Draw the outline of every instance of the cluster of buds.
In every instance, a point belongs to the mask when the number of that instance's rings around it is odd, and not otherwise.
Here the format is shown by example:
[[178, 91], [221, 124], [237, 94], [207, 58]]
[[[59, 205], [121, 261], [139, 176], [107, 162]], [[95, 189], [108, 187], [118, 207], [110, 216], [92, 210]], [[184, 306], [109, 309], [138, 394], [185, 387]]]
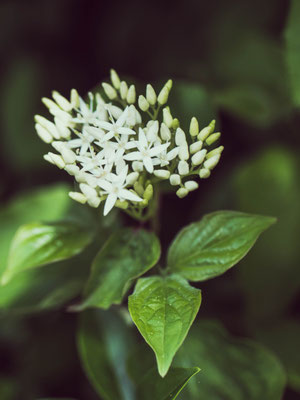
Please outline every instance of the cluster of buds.
[[[199, 131], [199, 122], [193, 116], [187, 135], [181, 127], [177, 118], [173, 118], [170, 109], [166, 104], [172, 87], [172, 80], [168, 81], [157, 95], [153, 87], [148, 83], [145, 95], [140, 95], [137, 99], [135, 86], [122, 81], [114, 70], [111, 70], [111, 83], [102, 83], [104, 93], [89, 93], [87, 102], [83, 100], [75, 89], [72, 88], [69, 101], [55, 90], [52, 94], [52, 99], [44, 98], [42, 100], [54, 118], [53, 122], [39, 115], [35, 115], [37, 133], [44, 142], [51, 144], [58, 153], [50, 152], [43, 156], [45, 160], [68, 172], [77, 182], [78, 191], [69, 193], [71, 198], [81, 203], [87, 203], [93, 207], [97, 207], [104, 201], [104, 216], [115, 206], [125, 210], [134, 217], [141, 218], [144, 210], [152, 199], [155, 187], [159, 182], [168, 180], [171, 187], [175, 187], [177, 196], [183, 199], [189, 192], [198, 188], [198, 183], [194, 178], [209, 178], [212, 169], [218, 164], [223, 149], [223, 145], [212, 150], [208, 148], [220, 138], [220, 132], [214, 133], [215, 120]], [[138, 106], [134, 106], [137, 100]]]

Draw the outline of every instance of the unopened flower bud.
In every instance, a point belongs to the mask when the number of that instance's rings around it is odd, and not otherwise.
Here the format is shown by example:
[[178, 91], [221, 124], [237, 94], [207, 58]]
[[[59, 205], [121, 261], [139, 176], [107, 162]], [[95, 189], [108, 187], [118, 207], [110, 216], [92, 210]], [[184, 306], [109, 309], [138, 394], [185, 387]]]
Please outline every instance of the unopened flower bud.
[[184, 198], [189, 192], [186, 188], [181, 188], [176, 191], [176, 195], [180, 198]]
[[204, 168], [206, 168], [210, 170], [212, 170], [218, 163], [220, 159], [220, 154], [218, 154], [208, 159], [204, 162]]
[[61, 156], [51, 152], [50, 152], [42, 157], [49, 162], [61, 169], [62, 169], [65, 167], [65, 163], [62, 157]]
[[72, 89], [70, 95], [70, 101], [72, 105], [73, 108], [78, 108], [80, 106], [80, 102], [79, 95], [76, 89]]
[[85, 204], [87, 200], [88, 199], [84, 196], [85, 195], [79, 192], [69, 192], [69, 197], [74, 200], [82, 204]]
[[117, 96], [117, 93], [114, 87], [111, 85], [105, 82], [101, 84], [103, 85], [102, 86], [106, 95], [110, 100], [114, 100]]
[[70, 174], [68, 175], [75, 176], [79, 171], [79, 167], [74, 164], [69, 164], [67, 165], [66, 165], [64, 169], [66, 169], [64, 170]]
[[193, 154], [201, 150], [203, 145], [203, 142], [201, 141], [197, 141], [192, 144], [191, 144], [189, 148], [190, 148], [191, 155], [192, 154]]
[[160, 92], [158, 96], [157, 100], [160, 105], [165, 105], [163, 104], [167, 103], [169, 95], [169, 90], [165, 85]]
[[185, 161], [179, 161], [178, 166], [178, 171], [180, 175], [187, 175], [189, 172], [189, 164]]
[[179, 174], [172, 174], [170, 177], [170, 183], [172, 186], [176, 186], [181, 184], [181, 178]]
[[53, 142], [52, 145], [56, 150], [60, 152], [62, 157], [64, 160], [66, 164], [73, 164], [76, 160], [76, 155], [72, 150], [68, 148], [66, 144], [62, 142]]
[[189, 155], [188, 146], [186, 142], [185, 144], [184, 144], [180, 146], [179, 145], [179, 150], [178, 155], [180, 159], [181, 160], [185, 161], [189, 159]]
[[54, 139], [60, 139], [60, 136], [58, 131], [56, 127], [52, 122], [41, 116], [37, 115], [35, 115], [34, 120], [43, 127], [52, 135]]
[[46, 143], [50, 144], [53, 140], [53, 138], [52, 136], [45, 128], [38, 124], [35, 124], [35, 128], [39, 137]]
[[202, 149], [193, 155], [191, 160], [193, 165], [197, 166], [198, 165], [199, 165], [204, 161], [207, 151], [206, 149]]
[[169, 91], [171, 90], [173, 85], [173, 81], [170, 79], [166, 82], [165, 87], [167, 87]]
[[129, 174], [128, 174], [126, 178], [126, 182], [128, 185], [132, 185], [136, 182], [139, 177], [139, 173], [137, 172], [133, 172]]
[[60, 110], [59, 106], [52, 100], [48, 98], [44, 97], [43, 96], [42, 101], [46, 107], [50, 110], [51, 109], [56, 109], [57, 111]]
[[135, 191], [139, 196], [143, 196], [144, 192], [144, 188], [140, 182], [136, 181], [133, 186]]
[[96, 196], [98, 195], [96, 190], [88, 185], [84, 183], [82, 183], [79, 185], [80, 189], [84, 195], [88, 198], [98, 197]]
[[132, 166], [133, 171], [138, 172], [142, 172], [143, 170], [143, 163], [139, 161], [133, 161]]
[[123, 80], [120, 84], [120, 91], [121, 99], [124, 100], [126, 99], [128, 91], [128, 86], [126, 82], [124, 81]]
[[208, 178], [211, 174], [210, 170], [206, 168], [201, 168], [203, 169], [200, 169], [199, 173], [199, 177], [203, 179]]
[[121, 209], [127, 209], [129, 204], [128, 201], [121, 201], [118, 199], [115, 204], [115, 206]]
[[110, 71], [110, 75], [111, 81], [115, 89], [119, 90], [120, 86], [120, 79], [117, 73], [114, 69], [111, 69]]
[[179, 120], [176, 118], [174, 118], [172, 122], [172, 126], [170, 126], [174, 129], [175, 129], [179, 128], [180, 124]]
[[185, 188], [189, 191], [192, 191], [196, 190], [199, 186], [197, 182], [190, 180], [191, 181], [186, 181], [184, 184]]
[[93, 197], [87, 198], [87, 202], [91, 207], [96, 208], [100, 205], [101, 201], [101, 199], [97, 196]]
[[198, 139], [204, 141], [213, 131], [215, 127], [215, 120], [212, 120], [209, 125], [201, 130], [198, 136]]
[[149, 200], [148, 201], [152, 199], [153, 195], [153, 188], [152, 184], [148, 184], [144, 192], [143, 196], [145, 200]]
[[161, 169], [157, 170], [154, 170], [154, 175], [159, 178], [162, 179], [169, 179], [170, 175], [170, 171]]
[[146, 98], [148, 102], [152, 105], [155, 105], [157, 98], [155, 91], [151, 85], [149, 84], [147, 84], [146, 91]]
[[198, 121], [194, 116], [191, 120], [189, 132], [192, 137], [194, 137], [198, 135], [199, 133], [199, 126]]
[[64, 123], [56, 117], [54, 118], [56, 129], [57, 127], [58, 132], [60, 136], [61, 137], [65, 139], [69, 139], [71, 135], [71, 133], [70, 129], [66, 127]]
[[169, 107], [165, 107], [163, 110], [163, 121], [170, 129], [172, 126], [173, 118], [170, 111]]
[[126, 100], [128, 104], [132, 104], [135, 103], [136, 99], [136, 93], [135, 86], [133, 85], [131, 85], [128, 90], [128, 91], [127, 95]]
[[220, 138], [221, 134], [220, 132], [217, 132], [212, 134], [206, 139], [206, 143], [209, 145], [213, 144], [215, 142]]
[[55, 100], [57, 104], [61, 107], [61, 109], [67, 112], [71, 111], [73, 107], [71, 103], [64, 97], [59, 93], [57, 91], [53, 91], [52, 94], [53, 99]]
[[186, 136], [184, 132], [181, 128], [177, 128], [175, 135], [175, 142], [177, 146], [181, 146], [186, 144]]
[[206, 159], [210, 158], [218, 154], [221, 154], [223, 152], [224, 148], [224, 146], [220, 146], [216, 148], [206, 154]]
[[162, 122], [160, 131], [160, 135], [162, 139], [162, 140], [167, 141], [169, 141], [171, 138], [171, 134], [170, 130], [164, 122], [163, 124]]
[[149, 104], [149, 103], [146, 98], [142, 95], [140, 95], [138, 99], [138, 104], [141, 110], [145, 112], [146, 111], [148, 110], [150, 105]]

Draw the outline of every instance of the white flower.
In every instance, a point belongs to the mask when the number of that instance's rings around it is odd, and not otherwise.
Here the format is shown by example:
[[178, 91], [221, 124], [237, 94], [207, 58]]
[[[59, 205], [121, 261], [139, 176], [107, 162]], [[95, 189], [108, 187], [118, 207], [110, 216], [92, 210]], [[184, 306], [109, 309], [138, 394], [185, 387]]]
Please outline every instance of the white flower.
[[109, 212], [114, 206], [117, 200], [123, 201], [126, 200], [139, 202], [143, 200], [136, 194], [132, 192], [125, 188], [127, 184], [126, 185], [126, 180], [128, 171], [128, 167], [127, 165], [119, 175], [113, 175], [110, 182], [106, 180], [99, 180], [98, 185], [104, 192], [104, 194], [107, 194], [107, 197], [104, 208], [104, 216], [108, 214]]
[[158, 155], [156, 160], [154, 160], [155, 165], [159, 165], [162, 167], [169, 165], [170, 161], [177, 157], [179, 150], [179, 149], [180, 148], [176, 147], [171, 150], [172, 151], [167, 152], [167, 150], [165, 150]]
[[149, 143], [144, 132], [140, 127], [139, 132], [138, 142], [135, 144], [138, 150], [130, 153], [124, 156], [124, 159], [130, 161], [142, 161], [144, 165], [146, 170], [150, 173], [152, 173], [154, 169], [154, 162], [153, 158], [158, 156], [161, 153], [166, 150], [170, 143], [156, 145], [155, 144], [153, 148], [153, 142]]
[[69, 147], [72, 148], [80, 148], [79, 154], [81, 155], [85, 155], [89, 149], [90, 151], [92, 142], [96, 139], [102, 140], [104, 136], [104, 131], [103, 131], [98, 128], [93, 127], [89, 126], [85, 126], [83, 129], [82, 133], [77, 131], [73, 132], [79, 137], [76, 139], [72, 139], [67, 142]]
[[127, 118], [128, 116], [128, 107], [126, 107], [126, 108], [119, 118], [114, 122], [113, 118], [111, 116], [112, 122], [102, 121], [97, 121], [97, 126], [108, 131], [105, 136], [106, 140], [108, 140], [114, 137], [117, 137], [124, 134], [127, 135], [133, 135], [137, 133], [133, 130], [124, 126]]

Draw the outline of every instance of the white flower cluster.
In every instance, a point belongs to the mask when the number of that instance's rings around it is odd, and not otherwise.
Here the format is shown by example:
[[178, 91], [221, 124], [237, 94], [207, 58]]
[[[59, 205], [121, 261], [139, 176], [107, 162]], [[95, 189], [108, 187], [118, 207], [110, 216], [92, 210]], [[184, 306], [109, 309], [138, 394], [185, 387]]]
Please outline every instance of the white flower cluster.
[[[134, 104], [136, 100], [136, 91], [134, 85], [129, 86], [125, 81], [121, 81], [115, 71], [111, 70], [111, 84], [106, 83], [102, 84], [106, 100], [99, 93], [89, 94], [87, 103], [79, 96], [76, 90], [72, 88], [70, 101], [57, 92], [52, 93], [53, 99], [43, 98], [42, 100], [54, 118], [54, 123], [39, 115], [35, 115], [37, 133], [44, 142], [50, 143], [57, 153], [50, 152], [44, 156], [45, 160], [65, 170], [74, 177], [78, 185], [79, 191], [69, 193], [71, 198], [81, 203], [87, 203], [93, 207], [97, 207], [105, 200], [104, 216], [115, 206], [124, 209], [133, 216], [140, 217], [153, 196], [153, 185], [162, 180], [169, 180], [170, 184], [178, 187], [176, 193], [178, 197], [183, 198], [190, 192], [198, 188], [198, 183], [191, 176], [207, 178], [219, 161], [224, 146], [217, 147], [209, 152], [207, 148], [219, 139], [220, 133], [213, 133], [215, 122], [213, 121], [199, 132], [199, 126], [196, 117], [192, 118], [188, 137], [180, 127], [178, 119], [172, 117], [169, 107], [165, 107], [173, 81], [168, 81], [157, 96], [152, 86], [147, 84], [146, 96], [141, 95], [138, 99], [139, 112]], [[158, 115], [162, 108], [162, 123], [158, 119]]]

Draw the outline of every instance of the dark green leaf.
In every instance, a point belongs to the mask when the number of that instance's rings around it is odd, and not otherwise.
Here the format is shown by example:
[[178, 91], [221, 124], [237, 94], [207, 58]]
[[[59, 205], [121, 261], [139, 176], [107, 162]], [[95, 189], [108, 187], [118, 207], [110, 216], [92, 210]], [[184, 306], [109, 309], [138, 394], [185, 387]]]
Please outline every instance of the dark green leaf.
[[176, 399], [178, 395], [187, 384], [192, 377], [198, 373], [200, 369], [196, 367], [192, 368], [170, 368], [169, 372], [164, 378], [160, 377], [155, 368], [151, 369], [143, 378], [140, 383], [137, 389], [138, 399], [149, 400], [155, 399], [160, 400], [171, 400]]
[[104, 400], [130, 400], [134, 399], [134, 389], [126, 371], [126, 361], [129, 352], [132, 346], [132, 339], [130, 335], [130, 330], [120, 318], [111, 311], [107, 312], [99, 310], [90, 310], [83, 313], [80, 318], [80, 322], [78, 334], [78, 349], [84, 369], [90, 381], [97, 392]]
[[15, 275], [23, 271], [33, 268], [39, 267], [49, 263], [66, 259], [71, 257], [79, 253], [91, 242], [94, 233], [93, 229], [86, 228], [77, 222], [66, 221], [64, 222], [58, 222], [50, 224], [38, 223], [33, 223], [21, 226], [18, 230], [12, 242], [8, 259], [7, 267], [2, 276], [2, 283], [5, 284]]
[[295, 105], [299, 107], [300, 105], [300, 27], [299, 23], [300, 15], [300, 4], [298, 0], [292, 0], [291, 2], [290, 11], [286, 28], [285, 32], [286, 48], [286, 57], [290, 80], [293, 97]]
[[156, 264], [160, 256], [160, 246], [159, 241], [154, 234], [144, 230], [135, 230], [127, 228], [119, 231], [112, 235], [97, 255], [93, 262], [90, 277], [86, 287], [83, 302], [73, 309], [81, 310], [92, 306], [107, 309], [113, 304], [120, 304], [124, 295], [130, 286], [134, 279], [143, 274]]
[[171, 270], [180, 274], [191, 281], [203, 281], [221, 275], [244, 257], [254, 244], [260, 234], [275, 222], [275, 218], [230, 211], [219, 211], [204, 216], [200, 222], [194, 223], [184, 228], [177, 236], [170, 246], [168, 254], [168, 265]]
[[0, 234], [0, 273], [6, 268], [7, 263], [7, 259], [10, 243], [19, 226], [33, 221], [40, 220], [44, 221], [47, 220], [51, 221], [59, 219], [66, 213], [72, 202], [68, 195], [70, 188], [66, 185], [59, 184], [42, 188], [20, 195], [11, 201], [10, 204], [0, 210], [0, 221], [1, 225]]
[[129, 298], [129, 310], [132, 318], [145, 340], [155, 352], [159, 372], [161, 376], [165, 376], [171, 364], [173, 358], [176, 352], [184, 340], [190, 327], [194, 320], [201, 304], [201, 294], [200, 290], [193, 288], [180, 276], [173, 275], [164, 278], [158, 276], [139, 279], [134, 292]]
[[239, 400], [281, 400], [285, 383], [285, 375], [282, 367], [274, 355], [256, 342], [246, 339], [237, 339], [228, 335], [224, 329], [215, 323], [202, 322], [193, 326], [186, 340], [174, 360], [174, 365], [184, 367], [190, 365], [199, 365], [202, 370], [198, 380], [193, 380], [188, 384], [183, 397], [186, 400], [218, 400], [222, 399]]

